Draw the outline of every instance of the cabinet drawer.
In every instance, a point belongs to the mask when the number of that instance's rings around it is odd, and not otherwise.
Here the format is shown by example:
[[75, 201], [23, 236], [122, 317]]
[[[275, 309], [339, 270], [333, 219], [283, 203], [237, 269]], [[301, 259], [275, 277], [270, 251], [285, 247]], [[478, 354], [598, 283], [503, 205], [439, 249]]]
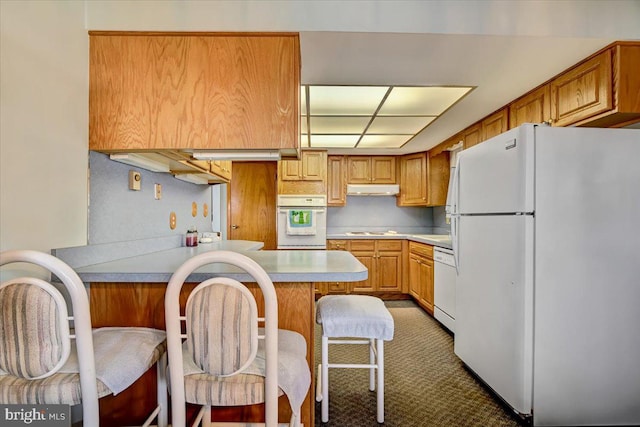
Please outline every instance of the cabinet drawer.
[[331, 293], [347, 293], [347, 283], [345, 282], [328, 282], [328, 292]]
[[433, 259], [433, 246], [414, 242], [409, 242], [409, 249], [410, 253], [420, 255], [428, 258]]
[[378, 251], [401, 251], [402, 249], [402, 241], [398, 240], [378, 240], [377, 245], [378, 243], [378, 248], [377, 246]]
[[330, 250], [347, 250], [347, 241], [345, 240], [328, 240], [327, 243], [327, 249]]
[[374, 251], [375, 249], [375, 240], [351, 240], [350, 243], [350, 250], [353, 251]]

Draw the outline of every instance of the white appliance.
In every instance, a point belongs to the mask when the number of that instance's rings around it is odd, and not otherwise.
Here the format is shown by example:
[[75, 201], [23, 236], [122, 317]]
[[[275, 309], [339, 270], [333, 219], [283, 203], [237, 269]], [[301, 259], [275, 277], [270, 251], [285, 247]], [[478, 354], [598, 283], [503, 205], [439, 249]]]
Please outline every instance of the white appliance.
[[561, 128], [525, 124], [462, 152], [459, 156], [455, 175], [452, 226], [452, 239], [457, 265], [455, 354], [517, 412], [532, 419], [534, 425], [640, 425], [640, 203], [640, 131], [627, 129]]
[[436, 247], [434, 249], [434, 317], [450, 331], [455, 333], [455, 309], [456, 287], [456, 272], [453, 251], [444, 248]]
[[326, 249], [326, 195], [278, 195], [277, 202], [277, 232], [278, 240], [277, 249]]

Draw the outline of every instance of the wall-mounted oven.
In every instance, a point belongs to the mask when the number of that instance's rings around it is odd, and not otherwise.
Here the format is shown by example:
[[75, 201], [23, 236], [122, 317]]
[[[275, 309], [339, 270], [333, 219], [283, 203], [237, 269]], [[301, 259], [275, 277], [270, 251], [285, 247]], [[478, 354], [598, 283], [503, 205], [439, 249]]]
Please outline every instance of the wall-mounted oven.
[[326, 249], [326, 226], [327, 208], [326, 195], [278, 195], [277, 204], [277, 218], [278, 249]]

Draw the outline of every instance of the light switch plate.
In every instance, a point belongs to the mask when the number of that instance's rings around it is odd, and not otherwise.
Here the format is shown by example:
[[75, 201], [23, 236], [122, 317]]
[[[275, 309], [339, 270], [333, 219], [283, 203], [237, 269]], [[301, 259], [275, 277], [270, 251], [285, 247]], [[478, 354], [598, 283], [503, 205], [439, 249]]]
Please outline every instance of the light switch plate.
[[160, 200], [162, 197], [162, 185], [158, 183], [154, 184], [154, 196], [156, 200]]
[[130, 170], [129, 173], [129, 189], [132, 190], [136, 191], [140, 191], [141, 187], [141, 174], [138, 172], [134, 170]]

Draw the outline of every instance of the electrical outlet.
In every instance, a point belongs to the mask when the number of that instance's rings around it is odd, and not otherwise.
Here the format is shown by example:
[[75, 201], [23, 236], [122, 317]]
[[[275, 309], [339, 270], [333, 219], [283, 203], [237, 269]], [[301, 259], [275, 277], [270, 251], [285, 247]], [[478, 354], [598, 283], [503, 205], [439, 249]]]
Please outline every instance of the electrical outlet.
[[136, 191], [140, 191], [141, 187], [141, 174], [138, 172], [130, 169], [129, 174], [129, 189], [132, 190]]
[[154, 184], [154, 196], [156, 200], [160, 200], [162, 197], [162, 185], [158, 183]]

